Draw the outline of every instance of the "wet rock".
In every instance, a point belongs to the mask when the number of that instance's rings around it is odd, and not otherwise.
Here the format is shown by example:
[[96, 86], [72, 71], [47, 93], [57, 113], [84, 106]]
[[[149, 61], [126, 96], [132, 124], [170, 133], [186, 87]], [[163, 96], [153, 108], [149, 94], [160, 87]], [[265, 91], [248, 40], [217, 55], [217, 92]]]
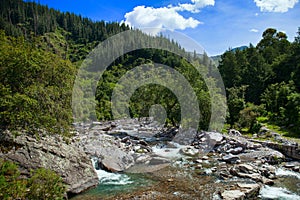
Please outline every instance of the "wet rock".
[[250, 183], [238, 183], [237, 185], [240, 189], [240, 190], [244, 192], [245, 196], [245, 199], [256, 199], [260, 190], [260, 187], [262, 187], [258, 184], [254, 183], [248, 184]]
[[262, 183], [266, 185], [274, 185], [274, 181], [265, 177], [262, 177]]
[[210, 158], [207, 156], [203, 156], [202, 159], [204, 160], [208, 160]]
[[259, 167], [260, 174], [266, 177], [271, 178], [275, 175], [275, 171], [276, 169], [275, 167], [270, 165], [266, 163], [267, 164], [263, 165], [260, 169]]
[[179, 152], [184, 155], [189, 156], [193, 156], [191, 157], [198, 155], [199, 152], [200, 151], [192, 146], [188, 146], [186, 147], [181, 148]]
[[100, 159], [102, 164], [106, 170], [114, 172], [119, 171], [124, 171], [124, 170], [129, 168], [130, 167], [134, 164], [134, 159], [131, 151], [135, 147], [130, 145], [130, 148], [128, 149], [122, 145], [121, 144], [121, 140], [114, 139], [116, 138], [114, 137], [109, 135], [103, 134], [101, 134], [97, 136], [93, 136], [89, 135], [85, 139], [80, 141], [77, 145], [80, 146], [84, 146], [84, 151], [89, 155], [92, 157], [96, 157]]
[[300, 172], [300, 166], [295, 166], [294, 168], [293, 166], [293, 171], [298, 172]]
[[285, 163], [284, 167], [289, 168], [293, 168], [297, 165], [296, 164], [295, 162], [289, 162]]
[[160, 157], [155, 157], [151, 156], [147, 158], [144, 159], [146, 160], [139, 160], [142, 161], [138, 163], [125, 170], [125, 172], [132, 173], [142, 173], [153, 172], [164, 168], [170, 165], [170, 161], [167, 159]]
[[230, 153], [236, 155], [242, 152], [243, 152], [243, 148], [242, 147], [238, 147], [236, 148], [227, 150], [226, 153]]
[[238, 156], [235, 156], [231, 154], [230, 154], [223, 156], [222, 159], [224, 161], [227, 163], [236, 163], [240, 160]]

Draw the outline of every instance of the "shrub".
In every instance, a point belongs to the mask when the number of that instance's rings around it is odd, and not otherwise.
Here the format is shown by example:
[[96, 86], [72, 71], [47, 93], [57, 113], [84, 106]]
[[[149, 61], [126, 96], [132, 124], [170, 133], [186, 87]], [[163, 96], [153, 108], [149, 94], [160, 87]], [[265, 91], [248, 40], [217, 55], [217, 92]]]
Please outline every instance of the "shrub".
[[64, 199], [65, 191], [65, 187], [60, 176], [59, 176], [54, 172], [50, 170], [42, 168], [36, 170], [32, 170], [31, 174], [31, 178], [25, 179], [20, 178], [20, 173], [17, 165], [12, 162], [0, 159], [0, 199], [6, 200], [15, 199], [19, 199], [21, 200], [25, 199], [36, 200], [57, 200]]
[[62, 199], [64, 198], [65, 188], [62, 182], [62, 180], [60, 176], [59, 176], [54, 172], [50, 170], [42, 168], [32, 171], [32, 176], [29, 180], [28, 183], [29, 191], [28, 198], [34, 200], [45, 199], [54, 200]]

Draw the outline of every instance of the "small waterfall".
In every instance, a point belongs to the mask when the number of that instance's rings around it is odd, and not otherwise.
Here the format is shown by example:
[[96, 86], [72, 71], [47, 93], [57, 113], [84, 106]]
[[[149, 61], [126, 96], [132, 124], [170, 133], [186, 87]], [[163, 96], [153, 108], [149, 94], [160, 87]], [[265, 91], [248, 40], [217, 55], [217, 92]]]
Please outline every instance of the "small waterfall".
[[[97, 174], [99, 179], [99, 183], [103, 185], [125, 185], [133, 183], [133, 182], [126, 174], [112, 173], [106, 171], [101, 169], [98, 170], [96, 169]], [[96, 168], [97, 158], [93, 158], [91, 159], [94, 167]]]

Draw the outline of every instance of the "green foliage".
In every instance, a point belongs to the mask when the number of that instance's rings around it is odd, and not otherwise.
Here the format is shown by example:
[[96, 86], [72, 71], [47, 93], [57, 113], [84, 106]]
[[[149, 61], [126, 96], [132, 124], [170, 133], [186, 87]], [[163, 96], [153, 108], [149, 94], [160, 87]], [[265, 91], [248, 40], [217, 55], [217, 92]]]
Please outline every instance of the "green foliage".
[[243, 110], [245, 107], [245, 91], [247, 87], [248, 86], [242, 86], [238, 88], [236, 87], [235, 87], [227, 89], [228, 93], [227, 92], [228, 97], [227, 101], [229, 114], [228, 121], [231, 126], [233, 126], [239, 119], [239, 115], [242, 109]]
[[29, 179], [20, 178], [20, 173], [17, 165], [12, 162], [0, 159], [0, 199], [8, 200], [13, 199], [18, 199], [23, 200], [27, 199], [38, 200], [50, 200], [54, 199], [58, 200], [63, 199], [66, 191], [66, 189], [62, 182], [62, 179], [55, 173], [53, 171], [42, 168], [32, 171], [31, 176]]
[[[276, 29], [270, 28], [263, 32], [263, 37], [256, 47], [252, 45], [241, 51], [227, 51], [221, 57], [219, 68], [224, 81], [225, 86], [229, 92], [227, 94], [229, 110], [229, 116], [228, 123], [233, 124], [238, 121], [235, 117], [239, 111], [243, 110], [240, 114], [245, 117], [240, 118], [240, 124], [247, 126], [251, 129], [251, 124], [256, 123], [254, 119], [255, 117], [252, 107], [241, 108], [243, 103], [248, 102], [264, 106], [266, 110], [258, 112], [280, 126], [284, 126], [294, 132], [300, 133], [300, 116], [299, 107], [300, 103], [299, 99], [300, 89], [300, 45], [299, 41], [300, 35], [300, 30], [293, 44], [289, 42], [285, 33], [276, 31]], [[237, 95], [233, 96], [231, 88], [238, 88], [245, 85], [249, 86], [245, 91], [244, 98], [239, 98]]]
[[71, 111], [71, 98], [74, 75], [75, 75], [75, 67], [69, 62], [49, 52], [41, 50], [31, 43], [27, 42], [22, 38], [14, 38], [6, 36], [3, 31], [0, 31], [0, 96], [1, 94], [0, 111], [1, 129], [22, 130], [27, 130], [32, 133], [40, 128], [52, 133], [67, 133], [72, 118]]
[[25, 199], [26, 193], [26, 180], [19, 179], [20, 173], [17, 166], [13, 163], [12, 162], [4, 161], [1, 159], [0, 160], [0, 199], [6, 199], [4, 200], [15, 199]]
[[262, 125], [261, 124], [257, 119], [261, 114], [261, 110], [264, 108], [255, 105], [251, 103], [247, 103], [246, 107], [242, 110], [240, 111], [238, 124], [239, 124], [240, 127], [247, 128], [249, 133], [257, 133], [260, 129]]
[[[152, 49], [143, 49], [126, 54], [118, 60], [104, 72], [96, 90], [96, 99], [98, 102], [97, 109], [97, 118], [101, 120], [108, 120], [113, 119], [111, 108], [111, 100], [112, 94], [116, 87], [121, 87], [118, 84], [119, 79], [126, 74], [131, 77], [130, 82], [124, 85], [140, 85], [139, 81], [144, 79], [136, 75], [145, 73], [143, 71], [132, 73], [131, 70], [140, 65], [154, 66], [154, 62], [163, 64], [169, 66], [179, 72], [187, 80], [194, 90], [198, 99], [199, 104], [199, 108], [201, 111], [201, 119], [199, 125], [201, 129], [207, 129], [208, 127], [211, 115], [210, 95], [205, 84], [203, 79], [195, 67], [186, 60], [178, 56], [165, 51]], [[180, 104], [175, 94], [161, 84], [151, 84], [149, 85], [143, 85], [134, 92], [130, 99], [129, 105], [131, 117], [135, 117], [137, 118], [149, 116], [149, 111], [153, 105], [160, 104], [167, 112], [166, 125], [178, 126], [180, 123], [187, 123], [193, 119], [185, 119], [188, 121], [181, 122], [181, 109]], [[179, 88], [183, 85], [170, 77], [171, 74], [166, 73], [162, 82], [168, 80], [169, 84], [176, 85], [178, 86], [178, 90], [182, 90], [182, 96], [186, 95], [183, 88]], [[160, 68], [156, 66], [147, 76], [154, 78], [160, 76]], [[127, 96], [129, 92], [122, 88], [118, 88], [119, 95]], [[196, 59], [194, 64], [204, 69], [203, 65], [200, 64], [201, 60]], [[168, 45], [173, 45], [173, 48], [180, 49], [175, 43], [171, 43]], [[184, 97], [187, 99], [191, 97]]]
[[270, 111], [270, 119], [282, 125], [286, 125], [291, 126], [292, 129], [298, 129], [300, 120], [299, 121], [300, 115], [300, 93], [297, 92], [294, 82], [290, 81], [288, 84], [284, 82], [270, 85], [262, 95], [262, 101], [266, 104], [266, 108]]
[[64, 198], [65, 188], [62, 182], [62, 179], [55, 173], [53, 171], [42, 168], [36, 170], [31, 172], [31, 177], [28, 181], [28, 184], [29, 192], [27, 196], [29, 199], [36, 200], [42, 199], [57, 200], [62, 199]]

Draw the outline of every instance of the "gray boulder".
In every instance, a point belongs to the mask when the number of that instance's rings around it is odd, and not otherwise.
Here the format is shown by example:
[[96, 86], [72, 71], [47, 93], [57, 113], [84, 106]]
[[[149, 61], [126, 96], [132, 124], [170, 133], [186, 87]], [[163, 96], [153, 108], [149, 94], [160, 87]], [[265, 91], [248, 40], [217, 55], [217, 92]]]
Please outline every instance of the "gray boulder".
[[83, 146], [83, 150], [92, 157], [97, 157], [101, 163], [104, 168], [109, 171], [115, 172], [122, 171], [126, 170], [134, 164], [133, 151], [133, 146], [124, 146], [124, 143], [120, 143], [122, 141], [112, 136], [104, 134], [100, 134], [96, 136], [92, 134], [88, 134], [88, 137], [81, 138], [77, 144], [79, 147]]
[[5, 151], [0, 152], [0, 157], [18, 163], [22, 175], [29, 176], [31, 169], [35, 169], [43, 167], [54, 171], [62, 177], [63, 181], [67, 186], [67, 192], [70, 194], [77, 194], [97, 185], [98, 183], [98, 178], [90, 159], [85, 153], [77, 148], [72, 144], [67, 144], [58, 136], [42, 136], [38, 141], [35, 137], [24, 134], [14, 137], [8, 130], [3, 133], [0, 133], [0, 137], [1, 147], [5, 146]]
[[236, 163], [240, 161], [238, 160], [240, 160], [238, 156], [235, 156], [231, 154], [230, 154], [223, 156], [222, 159], [224, 161], [227, 163]]
[[227, 150], [226, 152], [229, 153], [236, 155], [242, 152], [243, 150], [243, 148], [241, 147], [235, 147], [237, 148]]

